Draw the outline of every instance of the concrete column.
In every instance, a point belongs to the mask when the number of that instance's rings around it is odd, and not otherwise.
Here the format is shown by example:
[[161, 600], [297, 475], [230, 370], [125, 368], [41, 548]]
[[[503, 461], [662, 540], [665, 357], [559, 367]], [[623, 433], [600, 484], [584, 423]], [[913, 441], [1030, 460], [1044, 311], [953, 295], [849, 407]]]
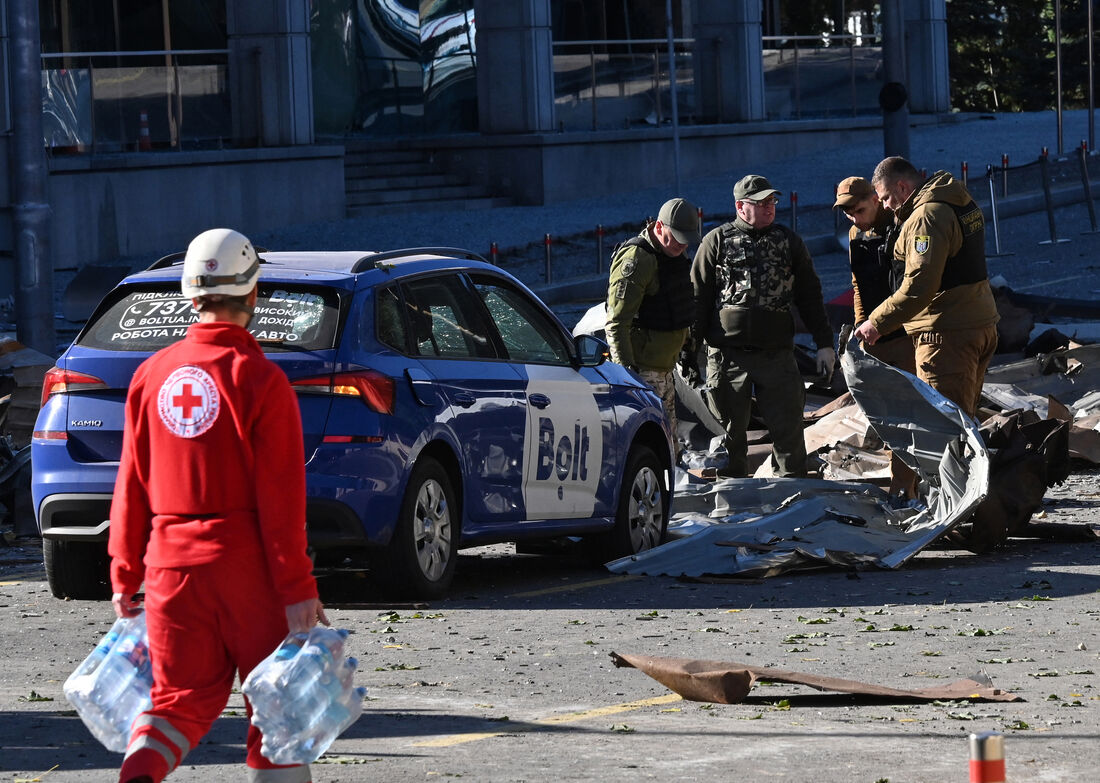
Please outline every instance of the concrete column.
[[240, 143], [252, 143], [262, 146], [280, 146], [310, 144], [314, 142], [311, 59], [309, 33], [309, 4], [294, 0], [229, 0], [227, 7], [230, 95], [232, 109], [234, 138]]
[[906, 31], [906, 52], [910, 111], [916, 113], [933, 113], [950, 111], [950, 92], [946, 11], [945, 0], [904, 0], [903, 7]]
[[693, 57], [697, 103], [701, 119], [722, 122], [745, 122], [765, 119], [764, 82], [762, 52], [761, 0], [694, 0], [694, 24], [692, 32], [695, 42]]
[[7, 26], [7, 0], [0, 0], [0, 134], [7, 134], [11, 128], [11, 119], [9, 105], [9, 38]]
[[550, 0], [475, 0], [478, 104], [479, 131], [483, 134], [522, 133], [550, 131], [554, 129], [554, 94]]

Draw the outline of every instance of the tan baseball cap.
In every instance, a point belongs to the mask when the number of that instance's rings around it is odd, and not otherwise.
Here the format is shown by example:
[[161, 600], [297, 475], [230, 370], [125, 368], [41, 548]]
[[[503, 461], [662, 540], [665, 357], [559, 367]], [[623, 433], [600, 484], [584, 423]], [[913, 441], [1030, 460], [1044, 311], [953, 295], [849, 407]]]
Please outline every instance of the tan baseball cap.
[[861, 177], [853, 176], [842, 180], [837, 187], [834, 208], [839, 207], [845, 208], [852, 207], [870, 196], [875, 195], [875, 191], [870, 182]]
[[661, 207], [657, 218], [680, 244], [689, 244], [699, 241], [699, 220], [698, 209], [684, 198], [675, 198], [665, 202]]

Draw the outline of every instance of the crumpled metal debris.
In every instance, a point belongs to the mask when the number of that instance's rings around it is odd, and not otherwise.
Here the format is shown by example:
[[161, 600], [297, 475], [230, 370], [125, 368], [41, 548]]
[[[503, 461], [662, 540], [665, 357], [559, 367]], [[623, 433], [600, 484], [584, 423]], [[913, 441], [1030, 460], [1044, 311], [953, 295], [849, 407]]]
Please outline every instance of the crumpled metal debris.
[[989, 457], [975, 422], [927, 384], [866, 354], [855, 341], [849, 341], [840, 361], [848, 387], [879, 437], [916, 475], [916, 493], [902, 508], [877, 485], [805, 479], [728, 479], [696, 489], [677, 487], [670, 537], [686, 522], [700, 532], [606, 565], [611, 572], [636, 574], [772, 576], [786, 571], [835, 565], [896, 568], [969, 516], [986, 495], [989, 483]]
[[917, 701], [956, 700], [1009, 702], [1023, 700], [1019, 696], [994, 687], [989, 677], [981, 673], [948, 684], [913, 690], [898, 689], [857, 681], [748, 664], [622, 654], [611, 652], [615, 667], [635, 667], [688, 700], [707, 703], [734, 704], [743, 701], [758, 680], [806, 685], [820, 691], [832, 691], [907, 702]]
[[1032, 410], [1041, 418], [1058, 419], [1069, 423], [1069, 451], [1071, 456], [1100, 464], [1100, 376], [1100, 343], [1056, 350], [1019, 361], [990, 368], [983, 386], [983, 399], [986, 404], [1005, 411]]

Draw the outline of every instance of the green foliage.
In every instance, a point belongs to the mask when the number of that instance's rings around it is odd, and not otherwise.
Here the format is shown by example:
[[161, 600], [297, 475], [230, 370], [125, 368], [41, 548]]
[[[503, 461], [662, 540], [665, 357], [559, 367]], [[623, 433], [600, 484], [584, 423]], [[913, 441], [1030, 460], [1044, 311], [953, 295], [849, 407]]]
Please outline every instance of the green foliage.
[[[952, 104], [957, 109], [968, 111], [1037, 111], [1055, 108], [1056, 103], [1056, 61], [1054, 0], [1020, 3], [1007, 3], [994, 0], [946, 0]], [[1061, 0], [1062, 101], [1064, 109], [1081, 108], [1087, 106], [1087, 0]]]

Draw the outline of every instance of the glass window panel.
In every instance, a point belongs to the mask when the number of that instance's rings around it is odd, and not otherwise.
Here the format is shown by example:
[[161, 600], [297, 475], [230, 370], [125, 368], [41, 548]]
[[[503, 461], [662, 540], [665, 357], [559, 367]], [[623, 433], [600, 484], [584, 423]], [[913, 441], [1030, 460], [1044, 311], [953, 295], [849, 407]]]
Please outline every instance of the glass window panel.
[[459, 276], [452, 274], [410, 281], [404, 285], [407, 317], [411, 328], [414, 354], [450, 358], [496, 358], [496, 351], [488, 336], [488, 329], [476, 301]]
[[496, 325], [507, 351], [508, 358], [515, 362], [566, 365], [571, 364], [571, 351], [559, 327], [526, 295], [517, 289], [486, 278], [474, 278], [474, 284]]
[[384, 344], [404, 354], [408, 354], [408, 336], [405, 322], [402, 316], [401, 302], [397, 286], [388, 286], [377, 291], [375, 299], [375, 322], [374, 326], [378, 340]]

